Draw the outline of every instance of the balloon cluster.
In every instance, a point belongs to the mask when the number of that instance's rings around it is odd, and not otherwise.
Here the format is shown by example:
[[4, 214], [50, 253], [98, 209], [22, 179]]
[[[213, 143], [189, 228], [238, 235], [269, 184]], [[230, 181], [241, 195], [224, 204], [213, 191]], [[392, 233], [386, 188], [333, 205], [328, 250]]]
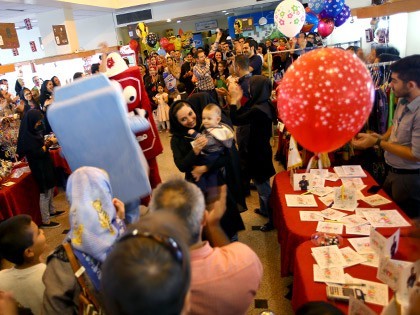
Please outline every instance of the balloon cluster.
[[159, 39], [157, 34], [153, 33], [149, 33], [146, 37], [146, 41], [149, 46], [153, 48], [157, 44], [158, 40]]
[[345, 0], [309, 0], [306, 10], [301, 3], [296, 0], [283, 0], [277, 7], [274, 14], [274, 20], [278, 30], [288, 37], [292, 37], [296, 35], [301, 31], [306, 32], [314, 32], [317, 30], [322, 37], [327, 37], [333, 32], [334, 28], [343, 25], [350, 16], [350, 8], [345, 4]]

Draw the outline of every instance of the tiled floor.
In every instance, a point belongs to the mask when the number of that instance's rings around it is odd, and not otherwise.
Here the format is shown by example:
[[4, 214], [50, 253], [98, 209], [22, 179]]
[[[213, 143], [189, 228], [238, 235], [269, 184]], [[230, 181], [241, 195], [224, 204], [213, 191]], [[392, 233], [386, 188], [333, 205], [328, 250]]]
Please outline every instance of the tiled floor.
[[[267, 309], [271, 310], [276, 314], [283, 314], [281, 315], [293, 314], [290, 302], [285, 296], [291, 296], [290, 287], [293, 281], [292, 277], [280, 278], [280, 249], [277, 240], [277, 232], [273, 231], [266, 233], [259, 231], [258, 227], [264, 224], [266, 220], [253, 212], [253, 209], [258, 208], [258, 199], [256, 191], [252, 191], [251, 196], [247, 198], [248, 211], [241, 213], [246, 226], [246, 230], [239, 233], [239, 240], [248, 245], [257, 253], [261, 260], [264, 268], [264, 276], [260, 288], [257, 293], [254, 304], [249, 309], [248, 314], [258, 314]], [[158, 157], [159, 170], [163, 181], [173, 178], [179, 178], [184, 176], [177, 169], [174, 164], [169, 143], [170, 139], [169, 133], [159, 133], [164, 146], [164, 153]], [[44, 231], [47, 238], [48, 247], [47, 252], [42, 259], [45, 260], [48, 253], [63, 241], [69, 228], [68, 214], [55, 219], [63, 225], [59, 228]], [[66, 200], [65, 193], [61, 190], [54, 200], [56, 207], [61, 210], [68, 210], [69, 206]], [[276, 161], [275, 166], [279, 172], [282, 168]], [[145, 212], [146, 208], [141, 211]]]

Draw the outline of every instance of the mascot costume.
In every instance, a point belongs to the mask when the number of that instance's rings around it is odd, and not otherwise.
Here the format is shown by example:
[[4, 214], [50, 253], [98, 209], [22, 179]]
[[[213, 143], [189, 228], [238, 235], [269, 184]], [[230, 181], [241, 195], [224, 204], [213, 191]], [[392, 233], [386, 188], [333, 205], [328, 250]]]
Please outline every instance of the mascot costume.
[[[139, 67], [128, 67], [122, 58], [118, 53], [112, 53], [107, 56], [106, 63], [106, 74], [110, 80], [115, 80], [121, 85], [126, 102], [129, 114], [133, 114], [135, 109], [143, 109], [147, 112], [147, 116], [151, 128], [144, 132], [137, 133], [136, 137], [140, 145], [147, 160], [150, 170], [149, 176], [151, 187], [154, 188], [161, 182], [159, 171], [156, 159], [157, 155], [161, 154], [163, 150], [156, 125], [153, 119], [152, 110], [143, 81], [141, 77]], [[148, 201], [143, 199], [143, 203], [147, 205]]]
[[72, 171], [83, 166], [92, 166], [104, 169], [109, 174], [114, 196], [120, 199], [125, 203], [137, 202], [137, 209], [133, 209], [132, 213], [126, 212], [127, 222], [131, 223], [139, 218], [139, 198], [150, 195], [151, 189], [148, 176], [148, 167], [146, 159], [133, 134], [150, 129], [150, 124], [145, 117], [145, 111], [136, 110], [134, 115], [129, 115], [120, 84], [111, 82], [103, 73], [86, 78], [77, 80], [72, 83], [57, 89], [54, 96], [54, 101], [47, 111], [48, 118], [62, 148], [62, 152], [66, 159]]

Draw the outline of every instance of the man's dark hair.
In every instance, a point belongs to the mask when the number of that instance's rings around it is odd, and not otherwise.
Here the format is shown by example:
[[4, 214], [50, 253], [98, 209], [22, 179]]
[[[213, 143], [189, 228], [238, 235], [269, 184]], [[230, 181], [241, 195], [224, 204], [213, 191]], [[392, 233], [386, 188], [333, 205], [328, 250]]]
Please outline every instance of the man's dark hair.
[[95, 63], [91, 65], [91, 74], [95, 74], [95, 73], [99, 72], [99, 63]]
[[101, 284], [104, 295], [105, 308], [108, 314], [122, 314], [126, 315], [149, 314], [172, 315], [181, 314], [184, 306], [185, 297], [189, 289], [191, 274], [189, 251], [186, 241], [186, 229], [182, 222], [173, 214], [163, 211], [150, 214], [136, 224], [132, 225], [128, 232], [117, 242], [103, 265]]
[[180, 82], [179, 84], [178, 82], [177, 89], [180, 93], [187, 91], [186, 90], [186, 88], [184, 83]]
[[399, 79], [406, 83], [410, 81], [414, 81], [417, 85], [418, 88], [420, 88], [420, 55], [412, 55], [401, 59], [397, 61], [390, 66], [390, 69], [392, 72], [397, 74]]
[[249, 60], [248, 56], [244, 55], [237, 55], [235, 58], [235, 64], [239, 69], [244, 70], [249, 70]]
[[0, 258], [4, 258], [13, 263], [17, 265], [21, 265], [25, 262], [24, 253], [25, 250], [33, 245], [33, 234], [30, 228], [32, 219], [29, 215], [18, 215], [8, 219], [4, 221], [0, 224]]
[[199, 54], [202, 53], [206, 54], [204, 50], [198, 50], [197, 48], [197, 51], [194, 56], [195, 59], [197, 59]]
[[76, 72], [75, 74], [74, 72], [73, 79], [74, 80], [75, 80], [79, 78], [83, 77], [83, 73], [81, 72]]
[[250, 47], [254, 47], [254, 53], [256, 54], [258, 47], [258, 43], [253, 39], [248, 39], [244, 42], [247, 43], [248, 43]]
[[391, 46], [377, 46], [374, 48], [376, 51], [376, 56], [378, 56], [384, 53], [390, 54], [398, 56], [400, 55], [400, 52], [395, 48]]

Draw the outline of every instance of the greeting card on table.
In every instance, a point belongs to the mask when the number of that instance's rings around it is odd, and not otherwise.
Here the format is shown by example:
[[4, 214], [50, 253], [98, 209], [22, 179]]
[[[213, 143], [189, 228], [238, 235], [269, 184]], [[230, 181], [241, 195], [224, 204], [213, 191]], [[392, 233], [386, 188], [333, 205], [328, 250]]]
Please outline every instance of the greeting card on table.
[[346, 263], [337, 245], [330, 245], [332, 246], [327, 246], [315, 247], [311, 248], [312, 254], [318, 265], [321, 268], [344, 267]]
[[310, 184], [311, 174], [309, 173], [294, 173], [293, 176], [293, 187], [294, 191], [302, 191], [304, 192], [309, 190], [310, 188]]
[[358, 299], [351, 296], [350, 297], [349, 302], [349, 306], [348, 315], [376, 315], [376, 313], [372, 310], [362, 301]]
[[367, 260], [365, 258], [349, 247], [344, 247], [346, 248], [339, 249], [343, 257], [345, 262], [344, 267], [349, 267], [354, 265], [359, 264]]
[[346, 227], [353, 227], [367, 224], [369, 222], [357, 215], [350, 215], [345, 217], [340, 220]]
[[326, 180], [335, 182], [335, 181], [339, 180], [339, 178], [337, 174], [336, 173], [328, 172], [327, 176], [325, 178]]
[[345, 210], [354, 211], [354, 210], [357, 206], [356, 190], [352, 188], [344, 187], [346, 186], [343, 186], [335, 188], [334, 193], [334, 202], [333, 207], [336, 209], [340, 208], [341, 209]]
[[301, 211], [299, 212], [301, 221], [323, 221], [323, 216], [321, 216], [319, 211]]
[[287, 206], [290, 207], [317, 207], [317, 204], [315, 199], [313, 195], [297, 195], [287, 194], [285, 195]]
[[331, 207], [333, 205], [334, 201], [334, 194], [332, 193], [329, 194], [323, 197], [319, 197], [319, 200], [324, 203], [327, 207]]
[[397, 297], [399, 302], [404, 306], [408, 306], [410, 298], [413, 294], [420, 295], [420, 260], [418, 260], [414, 263], [409, 264], [411, 265], [406, 265], [401, 269], [400, 274], [397, 291]]
[[341, 179], [344, 186], [355, 189], [356, 190], [360, 190], [366, 187], [366, 186], [361, 178], [343, 178]]
[[342, 234], [343, 228], [343, 224], [339, 223], [324, 222], [320, 221], [319, 220], [316, 230], [318, 232], [322, 232], [338, 234]]
[[392, 235], [388, 238], [385, 237], [373, 228], [372, 227], [370, 235], [370, 247], [381, 256], [393, 258], [398, 249], [400, 234], [400, 228]]
[[313, 267], [314, 278], [314, 282], [322, 282], [343, 284], [345, 283], [344, 272], [344, 271], [342, 267], [328, 268], [321, 269], [318, 265], [314, 264]]
[[373, 211], [380, 211], [380, 208], [356, 208], [355, 210], [355, 214], [361, 216], [361, 217], [365, 217], [364, 212], [365, 210], [366, 212]]
[[369, 281], [362, 279], [353, 278], [353, 282], [354, 281], [358, 283], [363, 284], [365, 285], [363, 286], [358, 287], [363, 291], [366, 303], [370, 303], [384, 306], [388, 304], [389, 299], [388, 290], [388, 286], [385, 284], [377, 282]]
[[326, 209], [319, 212], [322, 216], [330, 220], [338, 220], [346, 216], [348, 214], [329, 208]]
[[381, 227], [399, 227], [410, 226], [411, 224], [405, 220], [397, 210], [381, 210], [383, 211], [373, 212], [375, 211], [369, 212], [365, 212], [365, 216], [372, 226], [376, 228]]
[[364, 171], [360, 165], [343, 165], [342, 168], [343, 171], [347, 178], [348, 177], [367, 177], [366, 173]]
[[328, 169], [310, 169], [310, 174], [317, 177], [325, 178], [327, 177], [329, 172], [328, 173]]
[[363, 200], [371, 206], [373, 207], [387, 204], [392, 202], [392, 201], [378, 194], [373, 194], [375, 195], [368, 196], [363, 198]]
[[356, 226], [352, 227], [346, 226], [346, 234], [364, 235], [370, 235], [371, 224], [366, 224], [364, 225]]
[[334, 188], [332, 187], [312, 187], [310, 191], [313, 195], [318, 195], [316, 196], [322, 197], [327, 195], [333, 192], [334, 190]]
[[362, 237], [360, 238], [349, 238], [348, 240], [355, 250], [360, 254], [369, 253], [374, 251], [370, 248], [370, 237]]
[[411, 267], [414, 263], [408, 262], [389, 259], [389, 257], [385, 257], [381, 256], [379, 262], [377, 273], [377, 278], [390, 287], [394, 291], [398, 289], [399, 279], [401, 278], [401, 274], [404, 268]]
[[379, 265], [379, 255], [375, 252], [371, 251], [373, 252], [367, 253], [361, 253], [361, 257], [362, 256], [367, 260], [361, 263], [361, 264], [377, 268]]

